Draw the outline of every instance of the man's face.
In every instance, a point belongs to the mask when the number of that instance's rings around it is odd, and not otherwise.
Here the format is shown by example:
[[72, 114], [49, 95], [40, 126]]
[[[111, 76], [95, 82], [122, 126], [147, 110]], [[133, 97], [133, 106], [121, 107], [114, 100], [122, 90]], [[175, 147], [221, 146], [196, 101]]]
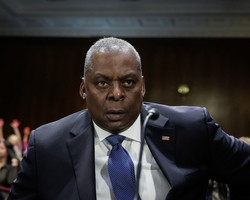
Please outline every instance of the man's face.
[[106, 130], [115, 134], [125, 130], [131, 126], [138, 116], [140, 112], [143, 99], [145, 92], [145, 86], [144, 79], [141, 74], [141, 73], [137, 67], [135, 57], [132, 53], [128, 52], [118, 52], [112, 53], [108, 52], [96, 53], [93, 59], [93, 66], [86, 71], [84, 80], [81, 85], [81, 92], [85, 93], [87, 105], [92, 118], [97, 125]]

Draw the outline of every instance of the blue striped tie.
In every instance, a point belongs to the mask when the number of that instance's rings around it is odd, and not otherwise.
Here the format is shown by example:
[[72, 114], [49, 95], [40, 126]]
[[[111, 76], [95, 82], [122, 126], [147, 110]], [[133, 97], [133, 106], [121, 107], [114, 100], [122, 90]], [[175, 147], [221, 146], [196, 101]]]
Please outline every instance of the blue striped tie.
[[121, 144], [125, 138], [124, 136], [118, 135], [112, 135], [108, 137], [107, 136], [107, 141], [111, 144], [113, 148], [112, 149], [109, 156], [108, 165], [109, 174], [113, 189], [115, 195], [118, 200], [132, 200], [134, 199], [135, 187], [135, 180], [134, 165], [127, 151], [123, 148]]

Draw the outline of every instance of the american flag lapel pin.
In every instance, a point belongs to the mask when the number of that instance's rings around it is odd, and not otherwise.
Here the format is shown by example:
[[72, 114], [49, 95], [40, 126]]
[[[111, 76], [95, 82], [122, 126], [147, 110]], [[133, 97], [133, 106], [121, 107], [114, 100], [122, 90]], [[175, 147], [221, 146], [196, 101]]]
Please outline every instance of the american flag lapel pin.
[[170, 139], [170, 136], [162, 136], [162, 140], [167, 141], [171, 140]]

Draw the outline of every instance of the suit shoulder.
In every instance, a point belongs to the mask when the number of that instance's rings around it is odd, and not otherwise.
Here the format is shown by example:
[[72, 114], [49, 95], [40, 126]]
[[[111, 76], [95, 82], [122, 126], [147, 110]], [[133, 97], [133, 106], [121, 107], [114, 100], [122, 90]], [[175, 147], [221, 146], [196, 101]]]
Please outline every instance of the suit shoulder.
[[182, 116], [193, 115], [197, 115], [200, 117], [204, 117], [204, 115], [208, 114], [207, 109], [203, 107], [193, 106], [171, 106], [162, 104], [147, 102], [145, 102], [144, 105], [145, 105], [147, 110], [149, 109], [147, 108], [154, 108], [158, 109], [161, 114], [165, 115], [169, 115], [169, 117], [178, 116]]
[[75, 124], [78, 118], [83, 118], [86, 116], [87, 110], [82, 110], [64, 117], [55, 121], [45, 124], [35, 129], [33, 132], [37, 133], [35, 134], [43, 133], [43, 135], [56, 133], [56, 132], [61, 133], [69, 132]]

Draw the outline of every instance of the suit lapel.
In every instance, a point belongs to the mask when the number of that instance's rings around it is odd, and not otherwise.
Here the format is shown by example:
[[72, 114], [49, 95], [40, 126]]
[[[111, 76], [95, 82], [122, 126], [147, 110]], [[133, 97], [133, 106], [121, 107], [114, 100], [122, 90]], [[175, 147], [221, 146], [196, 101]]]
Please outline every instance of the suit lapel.
[[[149, 120], [146, 130], [145, 137], [146, 140], [150, 150], [159, 166], [163, 173], [166, 177], [170, 184], [172, 188], [178, 186], [183, 180], [182, 171], [176, 166], [175, 159], [175, 130], [174, 126], [171, 126], [171, 125], [168, 118], [160, 114], [159, 118], [156, 120]], [[142, 110], [142, 120], [144, 121], [148, 109], [145, 105]]]
[[94, 149], [94, 135], [92, 123], [88, 111], [84, 111], [78, 118], [74, 126], [71, 131], [72, 137], [67, 143], [71, 158], [73, 167], [74, 168], [80, 199], [96, 199], [95, 186], [95, 172]]

